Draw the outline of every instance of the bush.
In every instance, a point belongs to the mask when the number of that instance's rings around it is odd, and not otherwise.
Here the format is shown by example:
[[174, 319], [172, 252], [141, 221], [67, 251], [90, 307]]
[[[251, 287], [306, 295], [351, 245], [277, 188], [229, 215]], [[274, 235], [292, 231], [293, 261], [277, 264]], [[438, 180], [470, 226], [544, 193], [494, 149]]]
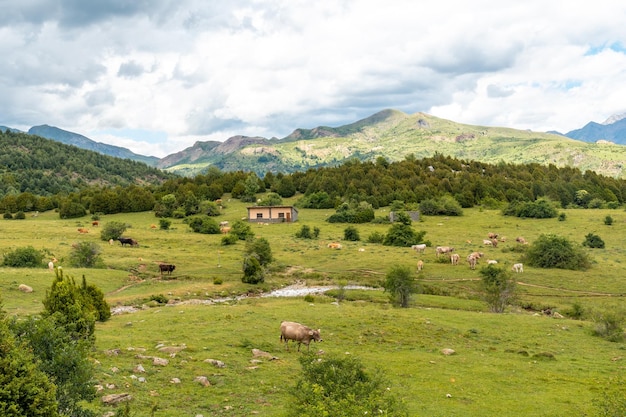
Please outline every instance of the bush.
[[612, 309], [594, 313], [594, 327], [592, 333], [596, 336], [598, 336], [612, 342], [622, 342], [625, 336], [623, 327], [626, 320], [626, 315], [623, 310]]
[[295, 237], [298, 238], [308, 239], [312, 239], [312, 235], [310, 226], [306, 225], [302, 225], [299, 231], [296, 232]]
[[268, 240], [264, 238], [260, 238], [256, 239], [251, 239], [246, 241], [245, 254], [248, 256], [252, 256], [256, 258], [261, 266], [265, 266], [271, 263], [273, 259], [271, 248]]
[[213, 278], [213, 284], [215, 285], [219, 285], [223, 284], [223, 279], [218, 277], [214, 277], [216, 278]]
[[97, 244], [90, 242], [79, 242], [81, 243], [74, 244], [70, 253], [69, 260], [71, 265], [75, 267], [88, 268], [92, 268], [102, 263], [101, 256], [100, 258], [101, 250]]
[[483, 297], [492, 312], [498, 313], [502, 313], [505, 309], [516, 297], [516, 287], [515, 282], [511, 277], [509, 272], [502, 268], [491, 265], [482, 268], [479, 272], [482, 277], [481, 284], [483, 292]]
[[367, 241], [369, 243], [381, 243], [384, 241], [385, 237], [385, 235], [383, 233], [375, 231], [376, 232], [373, 232], [368, 236]]
[[262, 266], [255, 254], [250, 254], [244, 257], [243, 266], [243, 273], [242, 282], [250, 284], [256, 284], [264, 282], [264, 271]]
[[412, 268], [405, 266], [396, 265], [387, 273], [385, 282], [383, 284], [385, 291], [389, 293], [390, 300], [394, 305], [406, 308], [410, 305], [412, 294], [418, 292], [418, 288], [413, 278]]
[[382, 243], [386, 246], [390, 246], [409, 247], [422, 241], [426, 233], [425, 231], [416, 232], [411, 226], [401, 223], [394, 223], [390, 228], [387, 234], [386, 234]]
[[161, 218], [160, 220], [159, 218], [159, 226], [160, 230], [169, 230], [171, 225], [171, 221], [168, 219]]
[[217, 234], [221, 233], [219, 225], [215, 219], [205, 215], [197, 216], [191, 217], [186, 220], [188, 224], [192, 231], [196, 233], [209, 234]]
[[409, 416], [403, 403], [396, 399], [389, 388], [390, 385], [380, 370], [370, 373], [366, 372], [365, 368], [358, 358], [348, 356], [340, 357], [327, 356], [320, 358], [316, 356], [306, 355], [299, 358], [302, 370], [295, 386], [289, 390], [294, 402], [287, 407], [289, 416], [327, 416], [340, 417], [363, 416], [376, 416], [380, 415], [400, 417]]
[[87, 214], [87, 210], [82, 204], [75, 202], [67, 202], [62, 204], [59, 208], [59, 215], [61, 219], [66, 219], [83, 217]]
[[427, 199], [419, 203], [419, 211], [424, 215], [433, 215], [456, 216], [462, 216], [462, 210], [461, 206], [457, 200], [450, 196], [445, 196], [438, 199]]
[[5, 266], [20, 268], [37, 268], [43, 266], [43, 260], [44, 256], [43, 252], [38, 250], [31, 246], [19, 248], [4, 255], [3, 264]]
[[607, 215], [604, 220], [604, 224], [609, 226], [613, 224], [613, 218], [609, 215]]
[[11, 220], [13, 219], [13, 217], [11, 213], [7, 211], [7, 212], [4, 213], [3, 216], [4, 219]]
[[565, 221], [566, 219], [566, 213], [562, 212], [560, 213], [559, 213], [558, 217], [558, 221]]
[[510, 203], [503, 211], [503, 215], [516, 216], [522, 218], [552, 218], [557, 217], [557, 210], [550, 202], [544, 199], [539, 199], [539, 200], [530, 202], [526, 201], [520, 202], [518, 201]]
[[229, 233], [234, 235], [240, 240], [247, 240], [254, 237], [254, 233], [249, 223], [241, 220], [237, 220], [232, 224], [231, 229]]
[[603, 248], [605, 247], [605, 243], [598, 235], [591, 233], [590, 233], [585, 236], [585, 241], [581, 244], [584, 246], [591, 248]]
[[128, 227], [125, 223], [114, 221], [113, 222], [109, 222], [105, 224], [101, 230], [101, 234], [100, 238], [104, 241], [108, 241], [112, 239], [115, 240], [122, 236]]
[[22, 211], [18, 211], [15, 216], [15, 219], [20, 219], [22, 220], [26, 218], [26, 216], [24, 212]]
[[591, 264], [589, 257], [581, 248], [575, 246], [565, 238], [550, 234], [544, 235], [539, 236], [537, 240], [528, 247], [523, 262], [531, 266], [543, 268], [554, 268], [574, 270], [585, 270], [589, 268]]
[[236, 244], [239, 240], [237, 236], [229, 233], [229, 234], [226, 235], [222, 237], [221, 241], [221, 245], [223, 246], [227, 246]]
[[348, 227], [344, 229], [344, 240], [349, 241], [360, 241], [360, 236], [358, 230], [353, 226], [348, 226]]
[[162, 294], [155, 294], [151, 295], [149, 300], [151, 301], [155, 301], [157, 304], [164, 305], [168, 303], [169, 301], [169, 299], [165, 296]]
[[375, 217], [375, 213], [370, 203], [362, 202], [358, 204], [349, 205], [345, 203], [338, 208], [336, 213], [328, 217], [327, 221], [330, 223], [356, 223], [354, 224], [371, 222]]

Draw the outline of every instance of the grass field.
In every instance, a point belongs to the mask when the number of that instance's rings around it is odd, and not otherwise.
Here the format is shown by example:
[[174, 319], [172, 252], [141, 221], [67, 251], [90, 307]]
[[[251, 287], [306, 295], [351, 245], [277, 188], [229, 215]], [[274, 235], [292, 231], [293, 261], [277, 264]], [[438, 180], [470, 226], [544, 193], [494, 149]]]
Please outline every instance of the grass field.
[[[214, 416], [282, 416], [289, 403], [288, 391], [300, 372], [296, 348], [287, 351], [278, 341], [280, 320], [295, 320], [321, 329], [324, 342], [311, 346], [312, 353], [321, 348], [326, 354], [359, 356], [368, 369], [380, 368], [390, 381], [390, 389], [407, 403], [412, 416], [596, 416], [593, 403], [611, 378], [624, 373], [625, 343], [613, 343], [591, 335], [591, 312], [622, 306], [625, 292], [626, 254], [624, 249], [626, 214], [623, 210], [563, 210], [567, 219], [526, 220], [501, 216], [498, 210], [465, 209], [463, 217], [427, 217], [412, 226], [434, 245], [453, 245], [462, 258], [476, 249], [508, 269], [519, 257], [514, 238], [522, 236], [531, 243], [542, 233], [555, 233], [579, 244], [590, 231], [597, 234], [606, 242], [606, 249], [587, 249], [593, 260], [592, 268], [583, 272], [525, 267], [524, 273], [515, 275], [521, 300], [505, 314], [491, 314], [478, 295], [479, 274], [464, 263], [456, 266], [437, 261], [432, 246], [422, 256], [409, 249], [364, 243], [371, 232], [385, 233], [390, 225], [378, 224], [357, 225], [362, 242], [342, 242], [344, 224], [328, 224], [324, 220], [333, 210], [299, 210], [299, 221], [293, 224], [251, 225], [257, 237], [268, 238], [276, 261], [265, 283], [255, 287], [241, 283], [243, 241], [231, 246], [220, 246], [221, 236], [193, 234], [182, 221], [174, 218], [170, 231], [150, 228], [159, 221], [150, 213], [102, 216], [100, 228], [109, 221], [121, 221], [131, 225], [125, 235], [137, 239], [140, 247], [132, 248], [104, 242], [89, 219], [60, 220], [53, 211], [23, 220], [0, 220], [0, 251], [4, 252], [31, 245], [58, 259], [66, 274], [99, 286], [112, 306], [125, 305], [141, 308], [136, 313], [115, 315], [109, 321], [97, 324], [96, 377], [106, 393], [131, 393], [134, 416]], [[291, 298], [234, 297], [241, 294], [256, 294], [303, 280], [309, 285], [339, 283], [379, 287], [390, 267], [400, 264], [414, 266], [419, 258], [425, 261], [424, 271], [415, 277], [430, 294], [417, 295], [411, 309], [391, 308], [383, 291], [348, 291], [347, 300], [337, 304], [333, 298], [317, 294], [312, 302]], [[45, 269], [0, 268], [0, 293], [5, 311], [12, 315], [34, 314], [42, 309], [41, 301], [55, 274]], [[99, 244], [106, 269], [74, 269], [66, 264], [73, 242], [88, 241]], [[587, 320], [555, 319], [536, 312], [547, 307], [565, 313], [576, 303], [587, 312]], [[245, 205], [235, 200], [227, 202], [221, 220], [232, 222], [246, 215]], [[304, 240], [293, 237], [303, 224], [322, 229], [318, 239]], [[489, 231], [508, 237], [495, 248], [481, 245]], [[158, 261], [177, 265], [170, 279], [160, 279]], [[254, 361], [253, 348], [268, 352], [279, 359]], [[172, 302], [158, 307], [149, 298], [161, 294]], [[152, 365], [152, 355], [170, 360], [167, 366]], [[343, 249], [334, 251], [325, 246], [331, 241], [341, 241]], [[21, 283], [33, 287], [33, 293], [25, 294], [16, 289]], [[159, 347], [185, 347], [173, 356]], [[206, 375], [211, 385], [203, 386], [193, 378]], [[224, 369], [209, 364], [206, 359], [224, 361]], [[441, 349], [454, 348], [456, 355], [444, 356]], [[613, 226], [604, 225], [606, 215], [613, 217]], [[78, 234], [78, 227], [88, 227], [89, 234]], [[140, 363], [146, 372], [135, 370]]]

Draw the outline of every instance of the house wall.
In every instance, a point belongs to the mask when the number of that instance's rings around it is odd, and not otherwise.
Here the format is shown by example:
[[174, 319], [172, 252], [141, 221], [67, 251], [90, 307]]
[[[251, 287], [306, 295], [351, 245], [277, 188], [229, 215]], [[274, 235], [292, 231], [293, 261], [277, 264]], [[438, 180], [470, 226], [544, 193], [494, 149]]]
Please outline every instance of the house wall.
[[292, 222], [297, 220], [297, 210], [294, 208], [289, 206], [281, 207], [248, 207], [248, 221], [253, 222], [267, 222], [269, 223], [284, 222], [288, 221]]

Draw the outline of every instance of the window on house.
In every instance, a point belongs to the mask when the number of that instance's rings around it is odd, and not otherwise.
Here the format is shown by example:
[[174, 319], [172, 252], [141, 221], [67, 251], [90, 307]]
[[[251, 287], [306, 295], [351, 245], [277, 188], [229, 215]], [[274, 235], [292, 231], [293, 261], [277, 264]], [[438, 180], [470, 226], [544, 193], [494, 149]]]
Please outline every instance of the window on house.
[[261, 219], [263, 218], [263, 214], [261, 213], [257, 213], [256, 216], [257, 219]]
[[278, 216], [279, 218], [283, 218], [285, 217], [285, 213], [281, 213], [283, 212], [279, 213], [278, 212]]

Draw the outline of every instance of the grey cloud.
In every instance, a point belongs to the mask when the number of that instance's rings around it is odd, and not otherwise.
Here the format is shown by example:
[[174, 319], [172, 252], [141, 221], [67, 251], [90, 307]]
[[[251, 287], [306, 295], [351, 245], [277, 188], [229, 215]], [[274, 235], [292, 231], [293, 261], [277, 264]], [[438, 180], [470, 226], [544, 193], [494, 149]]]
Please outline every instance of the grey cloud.
[[489, 98], [501, 98], [510, 96], [515, 92], [511, 89], [505, 88], [492, 84], [489, 84], [487, 88], [487, 94]]
[[145, 70], [142, 65], [134, 61], [130, 61], [121, 64], [118, 71], [117, 75], [122, 77], [129, 78], [134, 78], [139, 76], [143, 74]]
[[85, 95], [85, 101], [88, 106], [92, 107], [105, 104], [115, 104], [115, 97], [110, 91], [106, 90], [99, 90], [97, 91], [91, 92]]
[[201, 112], [197, 112], [188, 116], [187, 119], [187, 125], [188, 127], [187, 134], [196, 135], [206, 135], [222, 131], [232, 131], [243, 130], [247, 125], [245, 122], [237, 118], [221, 118], [211, 115], [208, 110], [206, 115]]
[[430, 68], [436, 72], [440, 72], [446, 74], [457, 75], [469, 73], [480, 73], [493, 72], [511, 67], [514, 63], [517, 56], [522, 49], [522, 45], [513, 43], [499, 49], [497, 45], [487, 44], [481, 41], [477, 41], [472, 43], [463, 42], [453, 46], [443, 46], [447, 49], [425, 56], [421, 61], [422, 65]]

